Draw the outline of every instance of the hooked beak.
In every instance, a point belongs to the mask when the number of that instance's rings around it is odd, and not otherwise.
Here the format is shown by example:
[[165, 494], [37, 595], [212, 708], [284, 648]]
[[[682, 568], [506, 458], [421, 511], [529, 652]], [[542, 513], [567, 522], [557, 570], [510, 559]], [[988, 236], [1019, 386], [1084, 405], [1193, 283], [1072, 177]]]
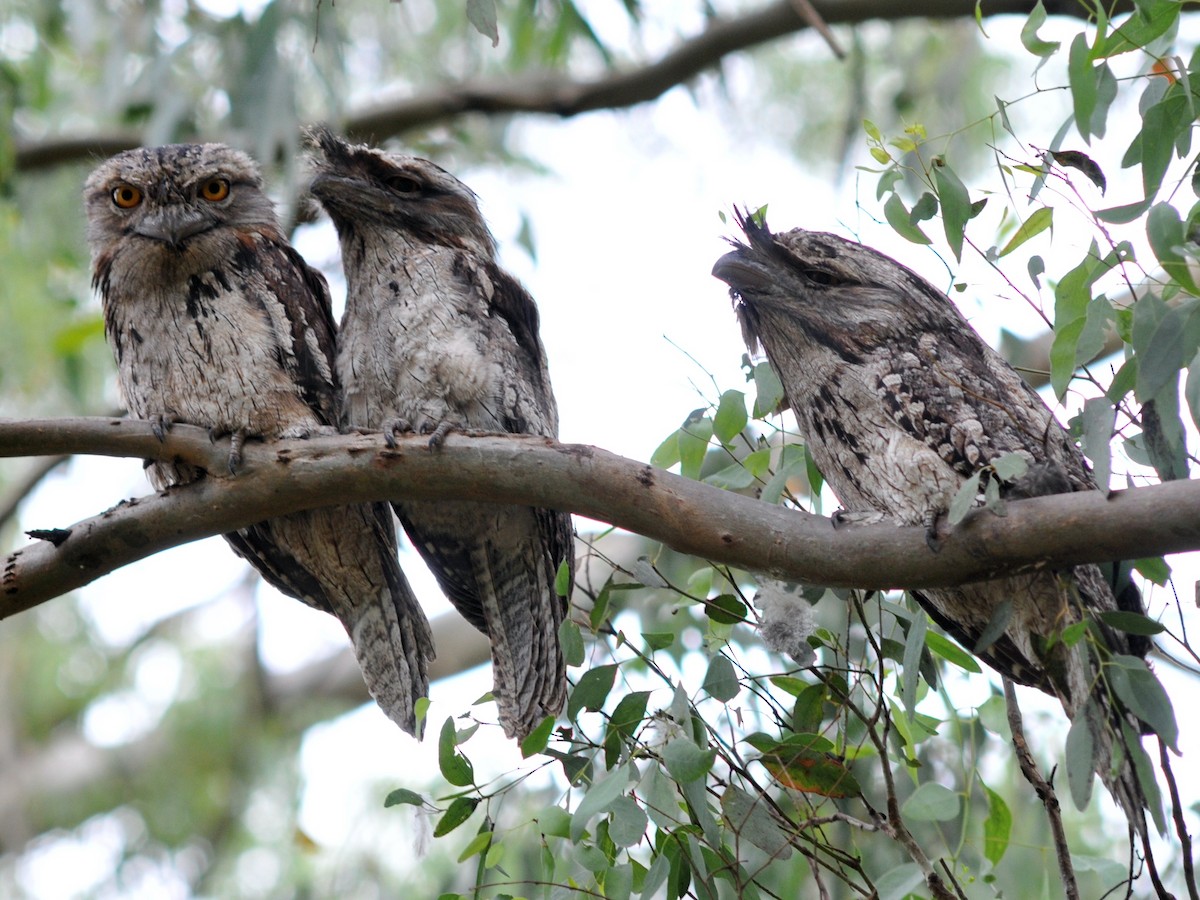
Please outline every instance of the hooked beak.
[[161, 210], [148, 215], [139, 223], [135, 230], [138, 235], [161, 242], [178, 251], [188, 239], [211, 228], [213, 224], [212, 219], [201, 211], [188, 209], [181, 207], [167, 207]]

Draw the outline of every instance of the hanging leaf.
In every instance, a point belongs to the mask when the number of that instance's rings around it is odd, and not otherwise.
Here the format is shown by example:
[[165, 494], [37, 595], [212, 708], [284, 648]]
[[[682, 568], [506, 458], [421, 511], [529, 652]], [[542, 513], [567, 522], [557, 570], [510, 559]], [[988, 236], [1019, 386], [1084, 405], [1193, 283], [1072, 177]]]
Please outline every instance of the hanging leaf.
[[490, 40], [493, 47], [498, 46], [499, 40], [497, 10], [495, 0], [467, 0], [466, 9], [467, 18], [471, 25], [482, 35]]
[[568, 702], [568, 718], [575, 719], [582, 710], [598, 711], [603, 705], [614, 684], [618, 664], [598, 666], [585, 671], [571, 692]]
[[1013, 236], [999, 253], [1000, 258], [1007, 255], [1036, 235], [1052, 227], [1053, 211], [1050, 207], [1040, 207], [1024, 221]]
[[1090, 800], [1093, 785], [1094, 747], [1093, 738], [1088, 720], [1091, 716], [1092, 701], [1089, 700], [1086, 707], [1078, 712], [1068, 733], [1065, 750], [1067, 775], [1070, 792], [1077, 809], [1085, 810]]
[[1042, 40], [1037, 33], [1046, 22], [1047, 14], [1042, 0], [1038, 0], [1021, 29], [1020, 38], [1023, 45], [1031, 54], [1045, 58], [1055, 53], [1059, 47], [1061, 43]]
[[954, 172], [947, 165], [934, 166], [933, 173], [942, 212], [942, 218], [945, 237], [957, 261], [961, 261], [962, 249], [966, 224], [973, 215], [972, 207], [966, 187]]
[[1009, 844], [1013, 819], [1011, 811], [1002, 797], [986, 785], [983, 785], [988, 801], [989, 813], [984, 822], [984, 855], [994, 866], [998, 864], [1005, 853]]
[[771, 860], [783, 860], [790, 857], [792, 850], [788, 836], [769, 812], [765, 805], [748, 793], [732, 784], [725, 789], [721, 799], [722, 816], [733, 833], [766, 853]]
[[763, 755], [759, 760], [778, 783], [801, 792], [834, 798], [854, 796], [861, 792], [860, 786], [843, 761], [830, 754], [802, 748], [785, 748]]
[[744, 393], [737, 390], [728, 390], [723, 393], [720, 399], [717, 411], [713, 420], [713, 434], [725, 445], [731, 444], [741, 433], [746, 426], [748, 419]]
[[905, 817], [921, 821], [949, 821], [958, 816], [961, 805], [961, 797], [955, 792], [937, 782], [927, 782], [921, 785], [902, 803], [901, 812]]
[[979, 471], [966, 480], [956, 493], [951, 502], [947, 518], [950, 525], [956, 525], [960, 523], [974, 506], [979, 490], [979, 486], [981, 475]]
[[1099, 165], [1087, 155], [1079, 151], [1069, 151], [1059, 150], [1050, 154], [1055, 164], [1065, 168], [1073, 168], [1081, 171], [1104, 195], [1107, 185], [1107, 180]]
[[737, 696], [741, 688], [735, 669], [727, 657], [719, 653], [711, 661], [702, 686], [712, 697], [723, 702], [727, 703]]
[[1144, 660], [1129, 655], [1114, 655], [1111, 664], [1105, 667], [1105, 675], [1114, 692], [1130, 711], [1154, 730], [1168, 747], [1178, 750], [1178, 727], [1169, 697], [1157, 678], [1149, 669]]
[[434, 829], [434, 837], [441, 837], [453, 831], [468, 819], [480, 802], [477, 798], [460, 797], [453, 800], [447, 810], [440, 819]]

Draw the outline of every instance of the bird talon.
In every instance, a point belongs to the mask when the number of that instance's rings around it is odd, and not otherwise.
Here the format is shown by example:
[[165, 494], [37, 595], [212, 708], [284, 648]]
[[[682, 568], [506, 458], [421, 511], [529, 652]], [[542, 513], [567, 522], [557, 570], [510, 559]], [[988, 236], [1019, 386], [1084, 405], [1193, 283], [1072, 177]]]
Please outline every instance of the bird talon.
[[938, 532], [938, 521], [939, 515], [937, 511], [931, 511], [926, 514], [925, 521], [925, 541], [930, 550], [934, 553], [940, 552], [942, 542]]
[[448, 434], [455, 430], [455, 426], [449, 422], [443, 421], [433, 429], [429, 439], [428, 444], [431, 450], [439, 450], [444, 444], [445, 439]]
[[171, 425], [171, 420], [162, 415], [153, 415], [149, 421], [152, 433], [160, 443], [165, 442], [166, 434]]
[[244, 431], [236, 431], [231, 434], [231, 445], [228, 458], [228, 467], [230, 475], [236, 475], [243, 461], [243, 455], [242, 451], [246, 436]]

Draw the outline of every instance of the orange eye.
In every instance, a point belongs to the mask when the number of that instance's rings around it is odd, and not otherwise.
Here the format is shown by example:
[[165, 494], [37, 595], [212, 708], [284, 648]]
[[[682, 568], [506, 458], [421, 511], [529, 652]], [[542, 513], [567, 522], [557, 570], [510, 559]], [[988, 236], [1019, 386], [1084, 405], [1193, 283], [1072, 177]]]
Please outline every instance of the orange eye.
[[215, 178], [206, 182], [200, 187], [199, 194], [201, 198], [211, 202], [218, 202], [222, 201], [228, 197], [230, 192], [230, 185], [227, 179], [220, 178]]
[[116, 206], [122, 209], [131, 209], [137, 206], [142, 202], [143, 196], [141, 190], [129, 184], [122, 183], [113, 189], [111, 196], [113, 201]]

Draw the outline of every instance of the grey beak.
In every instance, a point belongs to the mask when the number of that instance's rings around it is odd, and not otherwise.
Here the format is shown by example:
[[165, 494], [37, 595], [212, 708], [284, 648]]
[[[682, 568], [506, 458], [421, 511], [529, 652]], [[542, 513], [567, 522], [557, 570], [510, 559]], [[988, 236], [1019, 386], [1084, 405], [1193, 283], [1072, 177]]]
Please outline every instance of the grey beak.
[[200, 211], [174, 206], [169, 206], [161, 210], [147, 215], [138, 225], [135, 231], [141, 236], [160, 241], [178, 249], [189, 238], [210, 228], [212, 224], [211, 219]]

